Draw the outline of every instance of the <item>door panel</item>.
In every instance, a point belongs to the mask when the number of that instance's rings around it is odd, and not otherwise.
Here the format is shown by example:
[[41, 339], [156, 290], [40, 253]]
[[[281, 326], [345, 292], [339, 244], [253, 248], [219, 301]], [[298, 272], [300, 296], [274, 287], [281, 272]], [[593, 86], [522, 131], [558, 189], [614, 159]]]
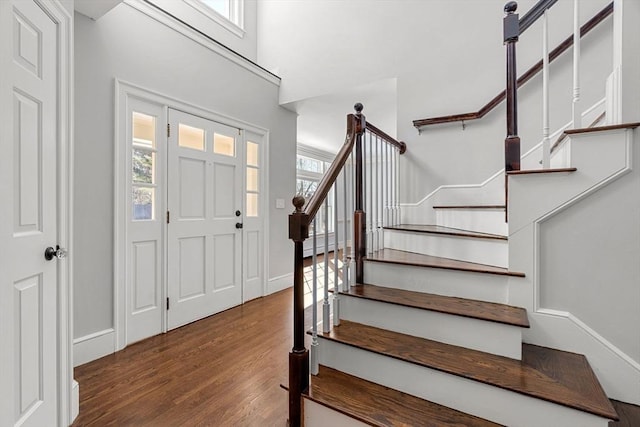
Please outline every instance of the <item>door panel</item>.
[[241, 251], [242, 245], [242, 230], [235, 227], [236, 223], [243, 221], [234, 214], [241, 209], [243, 152], [238, 130], [212, 121], [170, 109], [169, 122], [172, 132], [168, 139], [168, 205], [171, 219], [168, 228], [168, 291], [170, 306], [167, 314], [169, 330], [242, 303]]
[[0, 101], [4, 128], [0, 137], [3, 153], [0, 163], [0, 197], [9, 207], [0, 209], [2, 218], [0, 229], [0, 331], [0, 395], [3, 401], [0, 405], [0, 425], [44, 426], [57, 424], [57, 365], [57, 331], [58, 264], [65, 260], [45, 261], [44, 252], [48, 246], [55, 247], [58, 240], [57, 195], [58, 118], [57, 72], [58, 32], [56, 23], [33, 1], [6, 1], [0, 1], [0, 38], [1, 66]]

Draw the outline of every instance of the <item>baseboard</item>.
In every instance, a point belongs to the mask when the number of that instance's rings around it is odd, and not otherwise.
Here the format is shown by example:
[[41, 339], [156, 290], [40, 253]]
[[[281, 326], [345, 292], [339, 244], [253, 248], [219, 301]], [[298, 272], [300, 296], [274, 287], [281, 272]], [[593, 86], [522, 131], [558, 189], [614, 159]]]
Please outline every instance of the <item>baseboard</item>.
[[71, 413], [71, 422], [72, 422], [76, 419], [79, 414], [79, 383], [75, 380], [73, 380], [72, 386], [72, 390]]
[[267, 283], [267, 295], [286, 289], [293, 286], [293, 273], [289, 273], [284, 275], [269, 279]]
[[611, 398], [640, 406], [640, 364], [634, 360], [579, 319], [569, 313], [553, 310], [539, 309], [533, 313], [529, 313], [531, 328], [524, 332], [523, 340], [528, 343], [539, 345], [582, 354], [586, 356], [607, 395]]
[[113, 328], [104, 330], [75, 339], [73, 348], [74, 356], [74, 367], [84, 364], [115, 352], [116, 351], [115, 340], [115, 332]]

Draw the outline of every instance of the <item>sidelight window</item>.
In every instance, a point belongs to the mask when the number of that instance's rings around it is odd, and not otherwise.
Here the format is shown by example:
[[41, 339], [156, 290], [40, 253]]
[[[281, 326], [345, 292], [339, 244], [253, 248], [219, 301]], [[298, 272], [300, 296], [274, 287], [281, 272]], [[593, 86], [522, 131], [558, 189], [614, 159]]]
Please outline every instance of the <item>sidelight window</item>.
[[133, 220], [153, 220], [156, 191], [156, 178], [155, 174], [156, 168], [156, 117], [133, 111], [132, 116], [132, 215]]

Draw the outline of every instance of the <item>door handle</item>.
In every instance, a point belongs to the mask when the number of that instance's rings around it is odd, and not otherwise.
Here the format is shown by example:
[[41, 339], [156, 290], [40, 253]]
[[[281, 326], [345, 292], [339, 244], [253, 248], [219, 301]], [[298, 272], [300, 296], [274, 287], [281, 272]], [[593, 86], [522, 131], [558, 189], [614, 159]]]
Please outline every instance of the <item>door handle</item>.
[[62, 259], [66, 257], [67, 255], [67, 251], [59, 246], [57, 244], [55, 249], [52, 247], [48, 247], [45, 249], [44, 256], [47, 261], [48, 261], [52, 260], [55, 256], [55, 258]]
[[235, 228], [238, 229], [242, 229], [243, 227], [243, 223], [239, 223], [239, 222], [235, 224]]

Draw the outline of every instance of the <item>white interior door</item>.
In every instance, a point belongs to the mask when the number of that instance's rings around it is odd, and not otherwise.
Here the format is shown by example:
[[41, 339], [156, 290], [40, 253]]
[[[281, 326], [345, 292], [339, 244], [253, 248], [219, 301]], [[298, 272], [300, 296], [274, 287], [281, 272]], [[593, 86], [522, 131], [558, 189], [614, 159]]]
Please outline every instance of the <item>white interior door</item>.
[[245, 150], [246, 154], [245, 203], [243, 237], [243, 279], [244, 283], [243, 296], [243, 302], [260, 297], [264, 294], [264, 254], [263, 250], [264, 244], [264, 218], [263, 211], [265, 200], [265, 184], [264, 180], [265, 170], [265, 136], [253, 132], [245, 131]]
[[57, 195], [58, 115], [57, 74], [57, 25], [36, 2], [0, 0], [0, 76], [1, 129], [0, 140], [2, 151], [0, 163], [0, 249], [0, 392], [0, 426], [48, 426], [57, 424], [57, 346], [58, 266], [63, 260], [54, 257], [45, 261], [45, 247], [55, 248], [58, 240]]
[[170, 135], [168, 139], [168, 210], [169, 222], [167, 227], [168, 301], [168, 329], [174, 328], [240, 304], [242, 300], [242, 279], [241, 275], [242, 237], [242, 194], [244, 149], [238, 129], [178, 111], [169, 109]]

